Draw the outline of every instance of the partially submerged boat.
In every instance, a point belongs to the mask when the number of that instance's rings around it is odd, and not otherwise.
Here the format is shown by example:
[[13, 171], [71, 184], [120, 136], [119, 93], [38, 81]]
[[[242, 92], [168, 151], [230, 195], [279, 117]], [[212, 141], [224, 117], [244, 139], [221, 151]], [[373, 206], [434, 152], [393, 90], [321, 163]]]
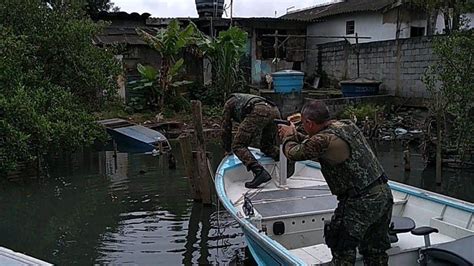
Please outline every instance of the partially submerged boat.
[[122, 144], [125, 148], [125, 150], [135, 152], [166, 152], [172, 150], [168, 140], [162, 133], [143, 126], [134, 124], [126, 120], [115, 118], [113, 119], [101, 120], [97, 122], [105, 127], [107, 131], [118, 144]]
[[[272, 159], [265, 157], [256, 149], [251, 150], [260, 163], [272, 174], [273, 180], [257, 189], [248, 189], [243, 186], [245, 182], [251, 180], [252, 176], [234, 154], [224, 158], [218, 168], [215, 177], [215, 184], [218, 197], [227, 210], [240, 225], [245, 235], [249, 250], [259, 265], [323, 265], [329, 263], [332, 258], [330, 250], [325, 244], [323, 235], [324, 221], [330, 220], [337, 203], [336, 197], [332, 195], [320, 170], [320, 165], [312, 161], [297, 162], [293, 176], [286, 178], [286, 160], [281, 154], [280, 163], [275, 163]], [[449, 262], [453, 265], [474, 265], [474, 204], [392, 181], [388, 181], [394, 197], [393, 215], [390, 230], [392, 246], [388, 251], [390, 265], [417, 265], [425, 263], [429, 265], [445, 265]], [[362, 265], [362, 259], [358, 254], [356, 264]]]

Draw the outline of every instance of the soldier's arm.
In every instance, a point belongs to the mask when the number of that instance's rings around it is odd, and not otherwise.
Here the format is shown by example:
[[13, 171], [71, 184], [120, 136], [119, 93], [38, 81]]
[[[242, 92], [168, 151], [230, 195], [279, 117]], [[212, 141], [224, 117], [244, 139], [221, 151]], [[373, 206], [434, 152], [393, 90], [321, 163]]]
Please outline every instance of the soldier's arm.
[[296, 139], [298, 142], [302, 142], [303, 141], [307, 138], [308, 138], [308, 135], [302, 133], [298, 131], [296, 133]]
[[223, 133], [222, 134], [222, 138], [224, 150], [227, 152], [231, 152], [232, 138], [232, 113], [234, 105], [230, 102], [228, 100], [224, 106], [224, 110], [222, 124]]
[[287, 137], [283, 140], [283, 150], [287, 158], [294, 161], [311, 160], [315, 160], [319, 158], [325, 154], [330, 144], [331, 136], [326, 134], [317, 134], [311, 137], [307, 137], [303, 140], [298, 140], [298, 135], [294, 134]]

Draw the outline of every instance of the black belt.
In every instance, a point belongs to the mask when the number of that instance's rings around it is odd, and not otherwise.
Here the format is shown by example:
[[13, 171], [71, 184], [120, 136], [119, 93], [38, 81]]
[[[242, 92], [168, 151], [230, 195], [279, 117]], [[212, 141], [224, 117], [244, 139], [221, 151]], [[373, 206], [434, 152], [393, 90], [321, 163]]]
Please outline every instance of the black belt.
[[359, 190], [355, 188], [350, 189], [342, 195], [340, 196], [343, 198], [349, 197], [350, 198], [357, 198], [367, 193], [368, 191], [377, 186], [380, 185], [384, 184], [388, 182], [388, 178], [385, 174], [385, 173], [380, 176], [380, 177], [364, 188], [360, 190]]

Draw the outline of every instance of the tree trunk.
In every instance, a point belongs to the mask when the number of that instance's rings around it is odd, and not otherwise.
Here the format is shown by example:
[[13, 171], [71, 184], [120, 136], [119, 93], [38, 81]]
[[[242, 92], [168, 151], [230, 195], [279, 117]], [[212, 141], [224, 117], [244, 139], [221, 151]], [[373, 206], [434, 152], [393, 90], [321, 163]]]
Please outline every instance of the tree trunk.
[[431, 36], [435, 34], [437, 19], [439, 11], [438, 9], [433, 9], [427, 12], [427, 21], [426, 34], [427, 36]]
[[452, 30], [455, 31], [459, 30], [460, 26], [460, 16], [461, 16], [459, 8], [456, 7], [456, 5], [454, 5], [452, 11], [453, 9], [452, 16]]
[[168, 78], [170, 66], [170, 62], [168, 58], [163, 58], [162, 60], [162, 64], [160, 74], [160, 78], [161, 94], [159, 103], [160, 105], [158, 109], [162, 112], [164, 110], [165, 98], [167, 94], [169, 85]]
[[450, 34], [451, 32], [451, 27], [450, 25], [451, 19], [449, 15], [449, 9], [444, 12], [444, 18], [445, 30], [444, 28], [445, 34]]

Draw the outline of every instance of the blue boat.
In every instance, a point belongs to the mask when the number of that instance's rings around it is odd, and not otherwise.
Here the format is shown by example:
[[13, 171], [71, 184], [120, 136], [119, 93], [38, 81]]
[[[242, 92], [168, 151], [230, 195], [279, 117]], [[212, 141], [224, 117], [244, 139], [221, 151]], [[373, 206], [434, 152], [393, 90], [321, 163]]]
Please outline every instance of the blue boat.
[[[251, 149], [257, 160], [272, 174], [272, 180], [257, 189], [246, 189], [244, 183], [252, 179], [252, 174], [247, 171], [238, 158], [233, 155], [226, 156], [218, 167], [215, 177], [215, 185], [218, 197], [228, 212], [240, 225], [245, 236], [248, 247], [258, 265], [326, 265], [333, 259], [330, 250], [325, 244], [323, 236], [324, 221], [330, 219], [337, 204], [337, 198], [331, 194], [322, 174], [318, 163], [312, 161], [296, 162], [294, 175], [286, 179], [286, 159], [281, 156], [280, 162], [276, 163], [256, 149]], [[474, 204], [399, 183], [391, 181], [389, 182], [394, 198], [394, 203], [390, 233], [392, 246], [387, 252], [389, 256], [389, 265], [419, 265], [419, 261], [436, 261], [443, 263], [451, 262], [455, 265], [473, 265], [474, 257], [472, 250], [474, 243]], [[362, 258], [358, 255], [356, 265], [363, 265]]]
[[135, 152], [166, 152], [172, 150], [168, 140], [163, 134], [159, 132], [140, 125], [137, 125], [123, 119], [116, 119], [110, 119], [98, 121], [99, 124], [103, 125], [118, 145], [125, 147], [125, 150]]

